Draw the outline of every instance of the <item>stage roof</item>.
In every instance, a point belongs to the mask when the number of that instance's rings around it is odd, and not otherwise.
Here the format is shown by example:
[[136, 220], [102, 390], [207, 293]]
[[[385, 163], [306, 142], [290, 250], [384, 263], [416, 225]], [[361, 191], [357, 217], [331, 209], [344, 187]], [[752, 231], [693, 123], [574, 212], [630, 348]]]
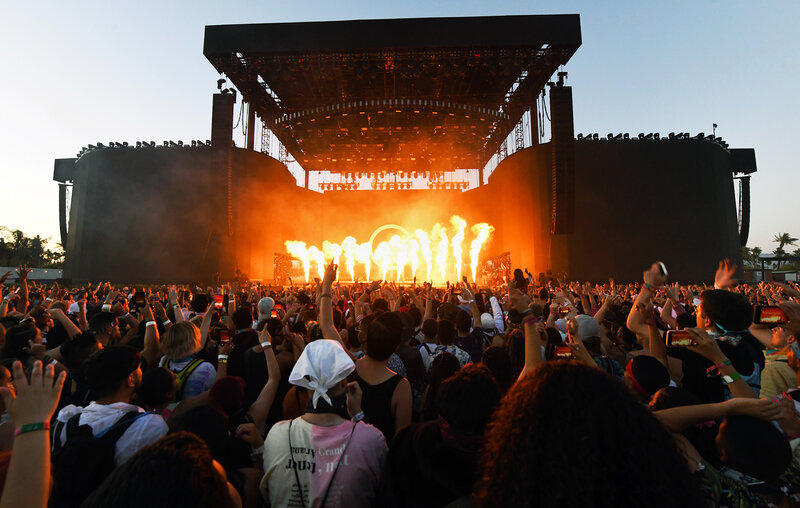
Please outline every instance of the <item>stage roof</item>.
[[581, 44], [579, 15], [534, 15], [520, 16], [370, 20], [206, 26], [203, 55], [231, 81], [305, 170], [352, 172], [375, 170], [441, 171], [482, 168], [532, 104], [559, 66], [565, 64]]

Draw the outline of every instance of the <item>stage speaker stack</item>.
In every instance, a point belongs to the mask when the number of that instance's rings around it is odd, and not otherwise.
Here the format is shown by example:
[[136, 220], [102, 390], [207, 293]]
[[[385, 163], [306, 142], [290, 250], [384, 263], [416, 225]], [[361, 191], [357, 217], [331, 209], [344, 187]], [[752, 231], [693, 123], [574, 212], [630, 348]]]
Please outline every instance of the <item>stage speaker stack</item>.
[[233, 115], [235, 96], [229, 93], [219, 93], [213, 95], [211, 142], [213, 148], [229, 148], [232, 142], [233, 122]]
[[568, 234], [573, 232], [575, 215], [575, 185], [574, 134], [572, 96], [571, 87], [555, 85], [550, 88], [551, 127], [552, 139], [551, 208], [552, 219], [551, 223], [553, 234]]

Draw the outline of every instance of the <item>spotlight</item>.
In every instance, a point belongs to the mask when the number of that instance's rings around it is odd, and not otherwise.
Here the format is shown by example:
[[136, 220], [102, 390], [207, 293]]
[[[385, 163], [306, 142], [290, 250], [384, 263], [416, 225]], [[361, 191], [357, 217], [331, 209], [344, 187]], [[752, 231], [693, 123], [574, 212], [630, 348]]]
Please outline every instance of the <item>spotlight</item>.
[[100, 149], [106, 148], [105, 147], [102, 143], [98, 142], [97, 144], [97, 148]]
[[610, 139], [614, 139], [614, 137], [613, 133], [608, 133], [607, 135], [607, 139], [612, 140]]
[[127, 142], [123, 142], [122, 145], [123, 147], [127, 148], [129, 146]]
[[654, 135], [653, 135], [655, 140], [660, 140], [660, 133], [654, 133]]
[[623, 135], [623, 139], [628, 140], [630, 139], [630, 137], [629, 133], [624, 133]]
[[668, 138], [672, 140], [676, 137], [674, 132], [670, 132], [668, 136], [670, 137]]
[[599, 135], [598, 133], [594, 133], [593, 136], [593, 140], [599, 140]]
[[183, 145], [183, 141], [181, 140], [179, 140], [177, 144], [182, 147]]
[[137, 141], [136, 144], [136, 148], [140, 148], [142, 147], [142, 143], [141, 141]]
[[614, 136], [614, 140], [618, 140], [622, 139], [623, 134], [622, 133], [618, 133], [618, 134]]
[[191, 146], [194, 147], [198, 146], [197, 145], [197, 142], [194, 140], [191, 141]]
[[638, 139], [640, 140], [644, 139], [645, 136], [643, 132], [642, 134], [641, 131], [638, 135]]
[[582, 133], [580, 133], [577, 135], [577, 139], [579, 140], [583, 140], [584, 137]]
[[701, 140], [705, 137], [704, 133], [700, 132], [696, 137], [697, 140]]

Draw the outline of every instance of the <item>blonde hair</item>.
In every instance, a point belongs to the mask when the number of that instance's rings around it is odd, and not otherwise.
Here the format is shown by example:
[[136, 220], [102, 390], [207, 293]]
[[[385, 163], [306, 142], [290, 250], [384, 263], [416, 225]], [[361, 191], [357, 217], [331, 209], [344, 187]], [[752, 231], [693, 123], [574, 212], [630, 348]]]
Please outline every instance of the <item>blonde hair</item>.
[[198, 351], [201, 347], [201, 336], [199, 328], [194, 324], [190, 322], [181, 322], [175, 324], [168, 329], [161, 343], [162, 350], [167, 358], [171, 360], [177, 360], [182, 359]]

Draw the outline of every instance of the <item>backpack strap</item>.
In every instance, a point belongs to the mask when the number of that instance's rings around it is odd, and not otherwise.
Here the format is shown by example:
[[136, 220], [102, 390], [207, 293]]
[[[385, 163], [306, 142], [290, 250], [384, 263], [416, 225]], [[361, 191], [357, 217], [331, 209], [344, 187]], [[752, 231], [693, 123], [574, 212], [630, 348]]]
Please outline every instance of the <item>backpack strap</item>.
[[205, 360], [199, 358], [195, 358], [179, 371], [175, 373], [178, 384], [178, 396], [182, 399], [183, 390], [186, 382], [191, 375]]
[[115, 443], [133, 423], [141, 417], [154, 413], [153, 411], [141, 413], [134, 411], [129, 411], [124, 414], [114, 425], [98, 433], [94, 438], [105, 438]]

